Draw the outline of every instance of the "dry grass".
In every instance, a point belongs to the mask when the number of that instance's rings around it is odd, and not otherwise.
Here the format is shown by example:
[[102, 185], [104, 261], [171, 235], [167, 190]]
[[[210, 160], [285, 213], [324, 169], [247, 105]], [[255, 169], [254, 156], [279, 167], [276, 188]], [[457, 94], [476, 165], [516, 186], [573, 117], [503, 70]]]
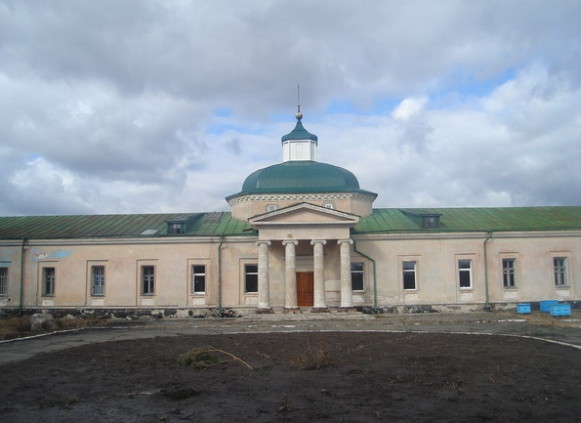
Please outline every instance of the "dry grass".
[[581, 313], [578, 311], [573, 311], [571, 316], [561, 317], [552, 317], [549, 313], [533, 312], [531, 314], [525, 315], [517, 314], [526, 320], [528, 324], [561, 327], [581, 327]]
[[310, 342], [305, 342], [298, 352], [290, 358], [290, 363], [295, 367], [302, 370], [315, 370], [324, 368], [333, 365], [335, 361], [331, 353], [327, 344], [323, 342], [312, 343]]
[[[31, 335], [31, 319], [28, 315], [24, 317], [20, 317], [0, 318], [0, 340], [11, 339]], [[57, 323], [58, 330], [66, 330], [89, 327], [96, 326], [100, 326], [106, 324], [108, 320], [93, 318], [61, 318], [53, 320]], [[49, 325], [43, 325], [44, 331], [49, 331], [50, 329]]]

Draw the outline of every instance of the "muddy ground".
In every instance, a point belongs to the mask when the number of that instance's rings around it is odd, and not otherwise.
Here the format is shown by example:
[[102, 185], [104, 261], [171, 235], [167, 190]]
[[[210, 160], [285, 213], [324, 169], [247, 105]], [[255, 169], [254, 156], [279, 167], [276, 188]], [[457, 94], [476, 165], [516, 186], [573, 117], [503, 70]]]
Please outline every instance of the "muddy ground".
[[[16, 422], [185, 422], [385, 422], [390, 421], [435, 422], [581, 421], [581, 350], [534, 340], [500, 336], [414, 333], [284, 333], [274, 334], [212, 335], [172, 337], [93, 344], [52, 353], [41, 354], [30, 360], [0, 367], [0, 419], [3, 423]], [[204, 370], [195, 370], [178, 364], [177, 356], [193, 348], [209, 346], [225, 351], [213, 353], [222, 361]], [[310, 370], [303, 369], [310, 361], [327, 367]], [[310, 358], [309, 353], [325, 353], [318, 361]]]

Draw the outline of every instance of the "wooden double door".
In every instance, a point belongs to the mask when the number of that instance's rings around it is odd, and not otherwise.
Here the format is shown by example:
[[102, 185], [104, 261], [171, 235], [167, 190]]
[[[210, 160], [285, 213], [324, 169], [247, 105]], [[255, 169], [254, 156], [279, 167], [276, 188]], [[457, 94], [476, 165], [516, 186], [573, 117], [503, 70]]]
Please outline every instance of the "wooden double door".
[[314, 304], [314, 272], [296, 272], [297, 296], [297, 305], [300, 307], [312, 307]]

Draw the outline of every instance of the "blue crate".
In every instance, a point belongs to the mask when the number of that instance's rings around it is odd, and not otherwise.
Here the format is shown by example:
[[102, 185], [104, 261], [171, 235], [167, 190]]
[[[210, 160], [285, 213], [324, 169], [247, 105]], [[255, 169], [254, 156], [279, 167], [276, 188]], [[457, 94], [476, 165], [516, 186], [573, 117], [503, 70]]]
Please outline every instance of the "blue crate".
[[541, 301], [540, 304], [540, 311], [549, 313], [553, 305], [559, 304], [559, 301], [557, 300], [549, 300], [547, 301]]
[[517, 310], [516, 308], [517, 313], [522, 314], [530, 314], [531, 312], [531, 307], [530, 303], [520, 303], [522, 304], [517, 304]]
[[560, 316], [570, 316], [571, 314], [571, 304], [565, 303], [561, 303], [559, 304], [555, 304], [550, 307], [550, 315], [555, 317]]

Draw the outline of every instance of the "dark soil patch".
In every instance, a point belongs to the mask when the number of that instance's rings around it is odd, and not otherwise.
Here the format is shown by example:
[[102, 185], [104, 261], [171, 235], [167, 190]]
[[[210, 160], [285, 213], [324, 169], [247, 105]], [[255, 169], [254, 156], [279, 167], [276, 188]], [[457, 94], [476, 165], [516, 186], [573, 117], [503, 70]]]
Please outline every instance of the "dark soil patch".
[[[0, 367], [0, 416], [3, 423], [16, 422], [184, 422], [369, 422], [396, 421], [435, 422], [579, 421], [581, 366], [581, 350], [533, 340], [509, 337], [448, 334], [406, 333], [351, 333], [301, 333], [183, 336], [95, 344], [39, 355], [30, 360]], [[208, 346], [228, 352], [252, 366], [253, 370], [225, 354], [219, 355], [220, 363], [199, 371], [178, 364], [177, 356], [192, 349]], [[311, 351], [313, 357], [323, 357], [324, 365], [306, 371], [301, 364], [314, 358], [305, 357], [305, 351]]]

